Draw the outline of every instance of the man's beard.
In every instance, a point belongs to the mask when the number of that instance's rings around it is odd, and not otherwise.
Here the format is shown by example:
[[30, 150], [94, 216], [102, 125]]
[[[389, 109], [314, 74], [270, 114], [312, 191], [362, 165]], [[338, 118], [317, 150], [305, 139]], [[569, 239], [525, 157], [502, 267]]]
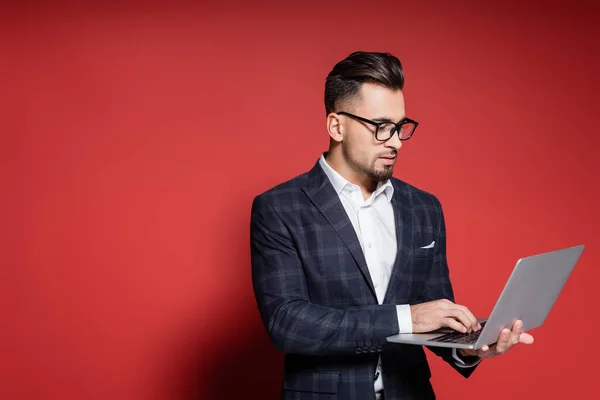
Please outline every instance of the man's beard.
[[353, 147], [350, 143], [346, 146], [342, 146], [342, 150], [347, 161], [351, 163], [357, 169], [362, 173], [372, 179], [376, 182], [383, 182], [391, 178], [393, 173], [393, 165], [386, 165], [381, 169], [376, 169], [375, 164], [378, 158], [374, 159], [376, 160], [370, 164], [369, 163], [366, 156], [362, 158], [356, 157], [353, 154]]
[[393, 173], [393, 167], [392, 165], [388, 166], [386, 165], [383, 169], [377, 170], [374, 169], [374, 168], [369, 171], [368, 176], [369, 176], [377, 182], [382, 182], [386, 181], [392, 177]]

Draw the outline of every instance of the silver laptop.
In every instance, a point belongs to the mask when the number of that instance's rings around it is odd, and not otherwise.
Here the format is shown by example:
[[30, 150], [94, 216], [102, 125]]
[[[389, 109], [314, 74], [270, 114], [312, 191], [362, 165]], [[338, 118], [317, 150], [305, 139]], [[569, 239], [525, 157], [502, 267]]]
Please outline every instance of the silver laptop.
[[477, 318], [483, 327], [480, 331], [468, 333], [463, 333], [446, 328], [427, 333], [409, 334], [399, 334], [388, 337], [387, 342], [443, 347], [477, 349], [497, 342], [501, 331], [505, 328], [511, 329], [515, 321], [519, 319], [523, 321], [523, 329], [527, 331], [539, 327], [543, 323], [584, 249], [583, 245], [567, 248], [519, 259], [495, 306], [489, 318]]

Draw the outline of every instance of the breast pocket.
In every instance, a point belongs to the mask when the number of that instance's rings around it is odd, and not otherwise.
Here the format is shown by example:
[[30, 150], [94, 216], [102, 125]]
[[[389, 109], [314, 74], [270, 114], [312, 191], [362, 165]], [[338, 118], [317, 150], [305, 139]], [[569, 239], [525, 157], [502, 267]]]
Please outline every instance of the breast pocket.
[[411, 282], [409, 296], [410, 301], [419, 303], [422, 298], [434, 262], [435, 248], [417, 248], [412, 251], [410, 274]]
[[435, 252], [435, 248], [417, 248], [413, 250], [413, 256], [416, 258], [429, 258], [434, 256]]

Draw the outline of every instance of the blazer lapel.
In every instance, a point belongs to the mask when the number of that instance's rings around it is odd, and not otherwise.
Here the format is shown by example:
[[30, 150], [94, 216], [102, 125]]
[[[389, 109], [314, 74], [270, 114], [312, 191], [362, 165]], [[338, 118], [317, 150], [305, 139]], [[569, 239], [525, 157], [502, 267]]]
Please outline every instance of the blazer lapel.
[[396, 287], [405, 278], [411, 255], [411, 251], [413, 244], [413, 216], [411, 204], [411, 198], [406, 188], [401, 185], [396, 181], [392, 180], [394, 191], [392, 202], [395, 220], [397, 247], [397, 253], [394, 265], [392, 269], [390, 280], [383, 303], [391, 303], [394, 298]]
[[321, 166], [317, 163], [308, 174], [307, 182], [303, 190], [311, 201], [336, 231], [355, 260], [367, 283], [374, 297], [376, 298], [376, 294], [361, 246], [353, 226], [338, 196]]

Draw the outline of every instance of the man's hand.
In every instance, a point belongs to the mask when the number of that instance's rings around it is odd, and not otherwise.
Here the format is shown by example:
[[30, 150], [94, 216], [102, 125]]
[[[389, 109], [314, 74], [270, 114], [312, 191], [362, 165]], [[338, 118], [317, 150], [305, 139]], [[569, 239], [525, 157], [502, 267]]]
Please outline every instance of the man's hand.
[[412, 322], [413, 333], [421, 333], [433, 331], [440, 328], [447, 327], [463, 333], [480, 330], [481, 326], [477, 320], [467, 307], [456, 304], [446, 299], [442, 299], [410, 306]]
[[490, 346], [484, 346], [480, 349], [476, 350], [468, 349], [458, 349], [459, 353], [464, 356], [476, 356], [482, 358], [491, 358], [503, 354], [515, 345], [519, 343], [528, 344], [533, 344], [534, 339], [531, 335], [523, 332], [523, 328], [522, 321], [518, 320], [514, 323], [512, 330], [504, 329], [501, 333], [497, 343]]

